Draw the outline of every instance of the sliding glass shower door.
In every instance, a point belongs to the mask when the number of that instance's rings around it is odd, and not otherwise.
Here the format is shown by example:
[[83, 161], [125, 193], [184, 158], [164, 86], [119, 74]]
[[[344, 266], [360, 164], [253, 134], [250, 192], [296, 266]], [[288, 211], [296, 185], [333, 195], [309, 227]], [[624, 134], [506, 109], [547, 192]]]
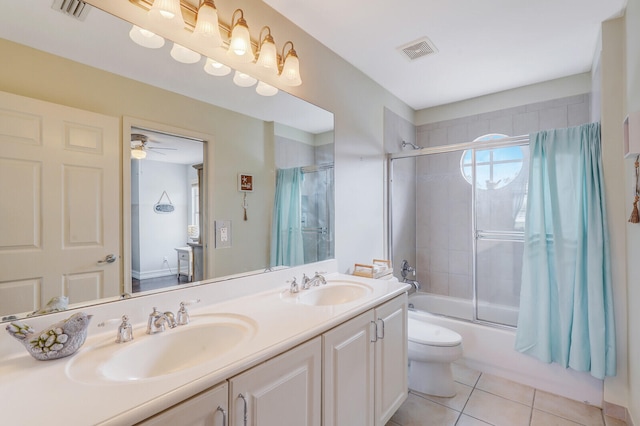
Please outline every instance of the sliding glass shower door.
[[[468, 320], [515, 326], [518, 312], [528, 171], [528, 141], [499, 135], [488, 135], [471, 143], [428, 148], [391, 157], [390, 178], [390, 197], [391, 241], [394, 265], [403, 259], [395, 257], [397, 253], [415, 264], [417, 281], [421, 283], [422, 291], [432, 296], [431, 312]], [[415, 249], [412, 254], [405, 244], [414, 244]], [[415, 240], [408, 239], [412, 229]], [[407, 176], [414, 172], [413, 183]], [[413, 208], [415, 215], [408, 213]]]

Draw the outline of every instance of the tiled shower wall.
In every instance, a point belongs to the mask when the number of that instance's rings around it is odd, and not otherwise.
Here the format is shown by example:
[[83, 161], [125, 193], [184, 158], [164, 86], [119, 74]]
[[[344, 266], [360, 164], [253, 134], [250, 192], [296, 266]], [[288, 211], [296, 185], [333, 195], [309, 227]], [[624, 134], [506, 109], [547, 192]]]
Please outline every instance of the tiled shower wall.
[[[471, 216], [471, 185], [465, 181], [460, 172], [461, 151], [422, 157], [416, 160], [416, 261], [417, 279], [422, 285], [422, 291], [468, 299], [472, 297], [472, 239]], [[548, 129], [570, 127], [590, 122], [590, 98], [589, 93], [446, 121], [416, 126], [416, 144], [423, 147], [429, 147], [469, 142], [489, 133], [498, 133], [515, 136]], [[519, 289], [521, 247], [503, 244], [502, 248], [497, 245], [486, 252], [478, 250], [478, 273], [482, 276], [485, 287], [478, 290], [482, 297], [498, 303], [511, 304], [518, 299]], [[500, 215], [513, 202], [509, 199], [494, 201], [488, 215]], [[395, 169], [404, 164], [409, 167], [408, 160], [396, 161]], [[485, 217], [488, 222], [492, 221], [492, 217]], [[504, 261], [513, 258], [513, 263]]]

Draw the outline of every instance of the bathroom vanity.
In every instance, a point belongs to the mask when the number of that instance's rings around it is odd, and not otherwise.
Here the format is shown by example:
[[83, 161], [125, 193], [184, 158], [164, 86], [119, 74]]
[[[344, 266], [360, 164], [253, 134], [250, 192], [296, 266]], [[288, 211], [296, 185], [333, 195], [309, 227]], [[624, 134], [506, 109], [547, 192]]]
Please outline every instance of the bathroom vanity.
[[[292, 294], [288, 281], [305, 273], [311, 277], [315, 270], [335, 271], [335, 260], [322, 263], [236, 279], [205, 286], [198, 286], [86, 308], [85, 312], [94, 315], [85, 345], [71, 357], [46, 362], [36, 361], [7, 335], [2, 337], [0, 370], [3, 377], [0, 388], [3, 423], [15, 425], [45, 423], [50, 424], [183, 424], [191, 421], [214, 425], [287, 425], [384, 425], [407, 396], [407, 286], [394, 280], [376, 280], [335, 273], [324, 274], [327, 282]], [[151, 335], [145, 333], [148, 317], [154, 308], [176, 311], [180, 302], [199, 300], [188, 307], [191, 323]], [[134, 341], [115, 344], [117, 322], [106, 321], [127, 314], [134, 327]], [[69, 311], [25, 320], [36, 329], [70, 315]]]

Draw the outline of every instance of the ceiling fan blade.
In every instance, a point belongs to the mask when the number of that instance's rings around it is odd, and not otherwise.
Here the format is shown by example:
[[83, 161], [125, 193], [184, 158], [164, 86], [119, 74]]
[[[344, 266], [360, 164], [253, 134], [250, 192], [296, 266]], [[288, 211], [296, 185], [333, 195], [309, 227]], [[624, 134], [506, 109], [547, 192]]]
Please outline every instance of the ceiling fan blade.
[[157, 147], [153, 147], [147, 146], [146, 149], [153, 150], [178, 150], [175, 148], [171, 148]]

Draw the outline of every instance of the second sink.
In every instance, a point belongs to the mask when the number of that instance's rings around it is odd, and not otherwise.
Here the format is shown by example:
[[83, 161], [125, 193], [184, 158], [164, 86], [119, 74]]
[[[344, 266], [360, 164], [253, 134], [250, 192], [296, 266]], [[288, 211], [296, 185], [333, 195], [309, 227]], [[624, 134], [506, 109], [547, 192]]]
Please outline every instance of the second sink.
[[339, 305], [352, 302], [371, 294], [372, 288], [367, 285], [353, 281], [327, 281], [327, 284], [312, 288], [308, 290], [302, 290], [298, 293], [292, 294], [287, 290], [281, 293], [281, 298], [286, 301], [308, 305], [317, 306]]

